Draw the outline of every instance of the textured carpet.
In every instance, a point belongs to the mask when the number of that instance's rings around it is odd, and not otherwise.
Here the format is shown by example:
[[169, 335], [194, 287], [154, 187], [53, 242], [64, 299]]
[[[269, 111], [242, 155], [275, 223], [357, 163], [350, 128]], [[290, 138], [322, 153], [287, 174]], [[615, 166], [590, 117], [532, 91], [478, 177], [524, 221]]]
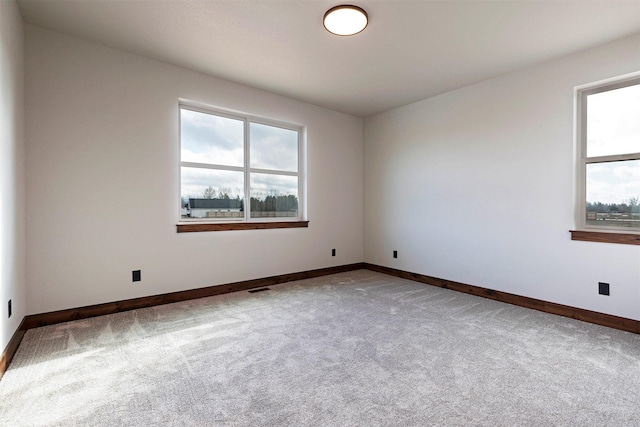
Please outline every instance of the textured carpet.
[[364, 270], [272, 286], [270, 291], [255, 293], [241, 292], [100, 317], [29, 330], [0, 384], [0, 426], [60, 425], [131, 426], [205, 426], [209, 425], [280, 426], [476, 425], [481, 426], [640, 426], [640, 336], [429, 286]]

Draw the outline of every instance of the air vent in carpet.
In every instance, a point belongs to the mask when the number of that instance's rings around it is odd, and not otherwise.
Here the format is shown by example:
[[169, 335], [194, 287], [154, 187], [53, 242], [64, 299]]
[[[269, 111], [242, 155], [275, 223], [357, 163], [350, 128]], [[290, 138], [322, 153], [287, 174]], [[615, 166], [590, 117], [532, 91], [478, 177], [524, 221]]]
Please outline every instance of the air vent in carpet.
[[271, 289], [266, 287], [265, 288], [253, 289], [248, 291], [249, 293], [253, 293], [267, 291]]

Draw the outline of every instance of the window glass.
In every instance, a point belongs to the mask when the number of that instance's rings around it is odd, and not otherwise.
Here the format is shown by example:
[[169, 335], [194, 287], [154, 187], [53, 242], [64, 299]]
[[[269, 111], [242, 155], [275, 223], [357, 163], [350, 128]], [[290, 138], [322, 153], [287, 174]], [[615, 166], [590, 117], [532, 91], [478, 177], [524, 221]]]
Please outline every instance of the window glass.
[[186, 162], [191, 162], [235, 166], [243, 166], [244, 158], [244, 124], [242, 120], [233, 119], [225, 117], [212, 115], [186, 109], [181, 109], [181, 161]]
[[593, 94], [587, 96], [587, 157], [593, 157], [620, 154], [640, 153], [640, 84], [617, 89]]
[[605, 163], [593, 163], [587, 165], [586, 176], [587, 183], [586, 206], [586, 221], [588, 225], [640, 228], [640, 206], [639, 202], [640, 190], [640, 160]]
[[[244, 172], [186, 167], [181, 167], [181, 200], [182, 204], [181, 213], [181, 218], [244, 218]], [[237, 213], [225, 216], [212, 214], [223, 211]]]
[[298, 169], [298, 132], [293, 130], [287, 129], [255, 123], [250, 123], [250, 138], [251, 168], [296, 172]]
[[296, 217], [298, 214], [298, 178], [293, 176], [253, 173], [251, 176], [251, 218], [276, 217]]

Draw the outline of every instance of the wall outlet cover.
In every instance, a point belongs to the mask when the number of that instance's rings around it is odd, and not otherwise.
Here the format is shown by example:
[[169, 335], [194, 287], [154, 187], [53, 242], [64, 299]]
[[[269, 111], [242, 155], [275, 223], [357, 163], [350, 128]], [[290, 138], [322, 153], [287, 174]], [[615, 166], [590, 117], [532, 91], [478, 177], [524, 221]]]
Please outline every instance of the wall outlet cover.
[[609, 283], [599, 282], [598, 284], [599, 290], [599, 294], [601, 295], [605, 295], [609, 296], [610, 294], [610, 285]]

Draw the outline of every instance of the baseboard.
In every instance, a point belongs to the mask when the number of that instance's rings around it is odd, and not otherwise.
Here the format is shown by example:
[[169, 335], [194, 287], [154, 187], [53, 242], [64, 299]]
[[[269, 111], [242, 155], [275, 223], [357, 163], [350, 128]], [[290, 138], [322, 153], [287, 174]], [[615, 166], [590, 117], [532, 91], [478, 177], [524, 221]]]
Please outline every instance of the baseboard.
[[23, 320], [2, 354], [0, 360], [0, 378], [2, 378], [18, 347], [24, 335], [28, 329], [82, 319], [171, 303], [245, 290], [295, 281], [355, 270], [364, 269], [364, 262], [338, 266], [281, 275], [189, 290], [113, 302], [58, 311], [26, 316]]
[[5, 372], [8, 366], [13, 358], [26, 331], [24, 327], [25, 320], [24, 317], [21, 323], [9, 341], [5, 349], [0, 357], [0, 380]]
[[510, 304], [583, 321], [629, 332], [640, 334], [640, 321], [592, 311], [513, 294], [467, 284], [391, 268], [368, 263], [364, 263], [364, 268], [374, 271], [430, 285], [453, 290]]
[[26, 316], [23, 329], [28, 329], [82, 319], [103, 315], [177, 302], [267, 286], [355, 270], [364, 269], [364, 262], [351, 264], [281, 275], [195, 289], [175, 292], [107, 303]]
[[98, 316], [171, 303], [245, 290], [361, 269], [365, 269], [430, 285], [453, 290], [566, 317], [625, 331], [640, 334], [640, 321], [568, 306], [471, 285], [363, 262], [275, 276], [164, 294], [76, 308], [26, 316], [23, 320], [0, 357], [0, 379], [13, 357], [27, 329]]

